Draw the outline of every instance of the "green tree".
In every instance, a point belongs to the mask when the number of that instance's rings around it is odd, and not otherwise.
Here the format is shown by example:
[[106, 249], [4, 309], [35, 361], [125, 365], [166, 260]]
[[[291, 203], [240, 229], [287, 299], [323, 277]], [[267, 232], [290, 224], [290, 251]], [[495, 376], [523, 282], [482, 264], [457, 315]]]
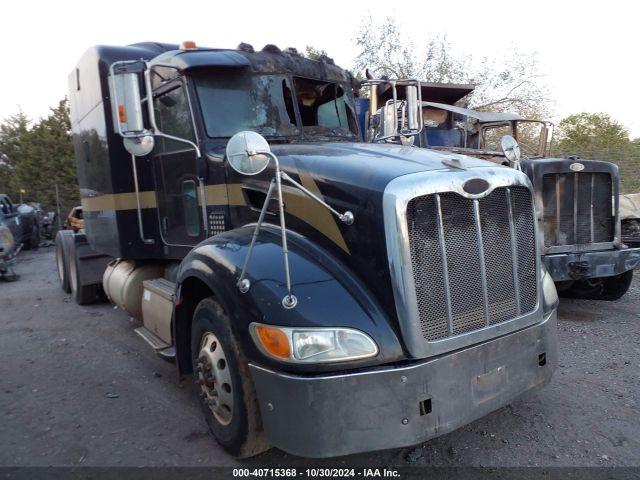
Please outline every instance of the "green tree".
[[321, 58], [322, 57], [328, 57], [327, 51], [323, 49], [319, 49], [312, 46], [307, 45], [303, 53], [303, 56], [309, 59], [313, 60], [317, 60]]
[[23, 157], [23, 145], [26, 137], [29, 131], [30, 121], [21, 110], [18, 113], [7, 118], [0, 126], [0, 192], [5, 193], [17, 198], [17, 191], [13, 189], [13, 184], [12, 179], [15, 168], [20, 162]]
[[507, 58], [498, 59], [486, 57], [476, 60], [468, 53], [456, 51], [447, 36], [427, 35], [417, 44], [403, 32], [394, 17], [388, 17], [381, 23], [375, 23], [371, 17], [364, 17], [356, 34], [355, 42], [359, 50], [354, 63], [354, 68], [358, 73], [368, 68], [374, 76], [388, 75], [392, 78], [414, 78], [429, 82], [474, 84], [477, 88], [465, 99], [471, 108], [498, 111], [513, 111], [529, 118], [546, 118], [551, 115], [552, 105], [551, 96], [540, 72], [536, 54], [519, 52], [515, 47], [511, 48], [512, 54]]
[[564, 151], [574, 151], [578, 153], [592, 153], [605, 152], [612, 149], [626, 148], [631, 144], [628, 130], [622, 125], [605, 113], [581, 113], [570, 115], [562, 119], [558, 125], [557, 132], [560, 148]]
[[575, 155], [583, 158], [610, 161], [617, 164], [620, 170], [621, 188], [624, 193], [640, 192], [640, 143], [637, 139], [631, 142], [627, 128], [605, 113], [589, 113], [583, 112], [565, 117], [559, 122], [556, 132], [557, 139], [553, 154], [557, 156]]
[[56, 205], [55, 185], [58, 185], [60, 195], [61, 211], [65, 212], [78, 203], [78, 189], [74, 154], [71, 137], [68, 101], [64, 98], [56, 107], [51, 109], [48, 116], [31, 125], [21, 113], [8, 119], [0, 128], [0, 151], [11, 172], [8, 181], [8, 190], [16, 200], [19, 196], [19, 191], [24, 188], [23, 201], [40, 203], [45, 210], [54, 210]]

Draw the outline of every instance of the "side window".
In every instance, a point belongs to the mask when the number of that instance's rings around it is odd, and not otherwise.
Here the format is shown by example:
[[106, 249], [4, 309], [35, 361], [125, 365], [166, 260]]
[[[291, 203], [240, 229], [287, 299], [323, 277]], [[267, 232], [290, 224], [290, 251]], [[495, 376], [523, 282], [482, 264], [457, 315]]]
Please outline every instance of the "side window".
[[[175, 83], [173, 88], [160, 95], [154, 99], [154, 106], [156, 122], [160, 131], [169, 135], [195, 141], [195, 136], [192, 119], [184, 86], [180, 83]], [[188, 144], [160, 137], [156, 137], [156, 151], [159, 153], [167, 153], [184, 150], [189, 148]]]
[[343, 93], [341, 88], [338, 88], [339, 92], [337, 97], [318, 106], [317, 114], [318, 120], [318, 125], [328, 127], [348, 127], [347, 113], [345, 103], [342, 99]]
[[192, 237], [198, 237], [200, 234], [200, 225], [196, 184], [194, 180], [185, 180], [182, 184], [182, 191], [184, 215], [186, 230], [188, 235]]
[[346, 92], [342, 85], [332, 82], [327, 82], [299, 77], [295, 77], [294, 82], [299, 110], [304, 130], [309, 131], [334, 133], [335, 128], [340, 130], [344, 133], [356, 134], [357, 130], [353, 100]]
[[10, 212], [8, 206], [5, 202], [4, 200], [0, 200], [0, 204], [1, 210], [4, 214], [9, 214]]

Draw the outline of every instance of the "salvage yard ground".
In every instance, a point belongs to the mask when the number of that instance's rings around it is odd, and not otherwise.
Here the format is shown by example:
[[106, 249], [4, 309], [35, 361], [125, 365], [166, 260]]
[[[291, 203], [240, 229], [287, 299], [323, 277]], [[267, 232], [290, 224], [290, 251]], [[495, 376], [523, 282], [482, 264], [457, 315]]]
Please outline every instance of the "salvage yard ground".
[[528, 466], [639, 466], [640, 458], [640, 270], [627, 296], [618, 302], [563, 301], [560, 310], [559, 333], [560, 365], [550, 385], [541, 391], [525, 395], [507, 407], [452, 433], [416, 447], [318, 461], [293, 457], [274, 449], [252, 460], [239, 462], [227, 455], [209, 435], [190, 381], [179, 385], [174, 366], [159, 359], [133, 331], [135, 325], [124, 312], [106, 304], [79, 308], [59, 287], [52, 247], [21, 254], [16, 269], [22, 278], [16, 283], [0, 282], [0, 466], [165, 466], [211, 466], [247, 464], [282, 466], [341, 465]]

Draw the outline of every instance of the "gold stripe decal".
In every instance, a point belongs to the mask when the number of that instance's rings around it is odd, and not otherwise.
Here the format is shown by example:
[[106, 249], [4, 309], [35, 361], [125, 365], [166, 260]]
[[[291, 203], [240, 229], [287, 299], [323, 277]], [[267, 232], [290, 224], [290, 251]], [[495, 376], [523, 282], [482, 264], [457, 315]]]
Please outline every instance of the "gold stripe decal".
[[[108, 194], [92, 197], [85, 197], [80, 200], [84, 211], [114, 211], [137, 209], [136, 192], [126, 192], [128, 193]], [[140, 205], [142, 209], [153, 208], [157, 208], [157, 204], [156, 200], [155, 191], [144, 191], [140, 193]]]
[[[83, 207], [84, 211], [90, 212], [99, 211], [114, 211], [133, 210], [137, 209], [136, 192], [126, 192], [128, 193], [111, 194], [107, 194], [91, 197], [82, 198], [81, 203]], [[219, 206], [223, 205], [240, 206], [246, 205], [240, 184], [218, 184], [205, 186], [205, 194], [208, 206]], [[140, 205], [142, 209], [157, 208], [156, 191], [142, 191], [140, 194]], [[199, 204], [201, 204], [200, 193], [198, 189], [198, 198]]]
[[[303, 221], [321, 233], [333, 242], [346, 253], [351, 254], [333, 215], [325, 208], [319, 205], [312, 199], [296, 188], [283, 185], [283, 200], [285, 204], [285, 211]], [[137, 209], [136, 192], [126, 192], [128, 193], [110, 194], [82, 198], [81, 203], [85, 212], [114, 211], [133, 210]], [[205, 186], [205, 195], [208, 206], [246, 206], [246, 201], [242, 189], [242, 184], [217, 184]], [[300, 181], [303, 186], [321, 198], [323, 197], [317, 185], [310, 174], [302, 170], [298, 170]], [[139, 193], [140, 197], [140, 205], [142, 209], [157, 208], [156, 191], [144, 191]], [[200, 193], [198, 190], [198, 201], [201, 205]]]
[[[317, 230], [328, 238], [344, 251], [350, 255], [349, 249], [337, 224], [336, 220], [329, 210], [322, 206], [295, 187], [286, 187], [283, 184], [283, 199], [285, 206], [285, 211], [305, 222]], [[323, 200], [323, 197], [316, 183], [308, 172], [299, 169], [298, 174], [302, 185]]]

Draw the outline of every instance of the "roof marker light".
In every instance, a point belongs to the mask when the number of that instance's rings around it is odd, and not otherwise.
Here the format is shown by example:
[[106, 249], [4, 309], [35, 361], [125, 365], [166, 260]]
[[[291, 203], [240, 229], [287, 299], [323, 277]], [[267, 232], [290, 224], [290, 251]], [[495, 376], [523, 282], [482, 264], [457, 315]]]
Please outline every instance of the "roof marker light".
[[196, 43], [193, 41], [183, 41], [180, 46], [180, 49], [183, 50], [192, 50], [197, 48]]

